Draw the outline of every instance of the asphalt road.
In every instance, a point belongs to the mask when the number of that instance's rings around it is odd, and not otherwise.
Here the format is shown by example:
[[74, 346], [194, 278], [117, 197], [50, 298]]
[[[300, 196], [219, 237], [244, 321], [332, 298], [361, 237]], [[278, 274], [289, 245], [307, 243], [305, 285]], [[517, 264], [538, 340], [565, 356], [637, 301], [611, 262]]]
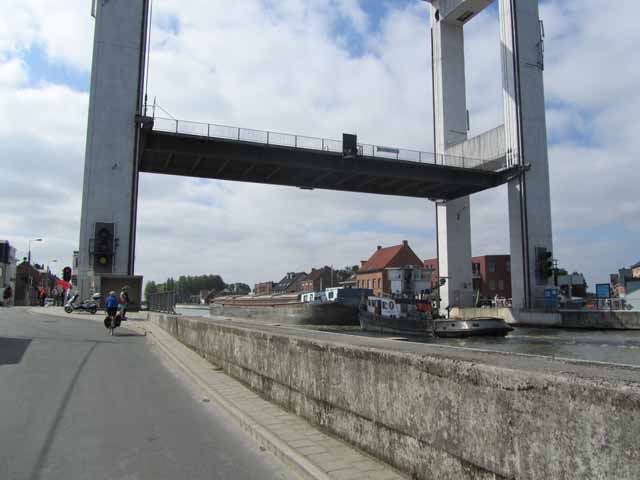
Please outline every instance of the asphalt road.
[[179, 377], [146, 337], [125, 328], [119, 329], [119, 336], [111, 337], [99, 322], [32, 314], [17, 308], [0, 308], [0, 479], [18, 480], [53, 479], [73, 480], [78, 479], [272, 479], [295, 478], [276, 458], [261, 448], [211, 403], [204, 401], [197, 388]]

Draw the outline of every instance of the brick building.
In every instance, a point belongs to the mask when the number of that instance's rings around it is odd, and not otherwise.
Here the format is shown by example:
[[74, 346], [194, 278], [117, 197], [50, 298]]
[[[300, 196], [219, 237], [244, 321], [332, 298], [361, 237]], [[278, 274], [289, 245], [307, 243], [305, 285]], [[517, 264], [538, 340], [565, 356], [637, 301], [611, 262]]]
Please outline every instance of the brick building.
[[[472, 257], [472, 264], [473, 286], [475, 292], [479, 292], [481, 299], [492, 299], [497, 296], [507, 298], [511, 298], [512, 294], [511, 284], [510, 255], [487, 255], [483, 256]], [[433, 271], [432, 284], [433, 289], [437, 288], [438, 280], [438, 276], [437, 259], [424, 260], [424, 267]]]
[[422, 267], [423, 263], [420, 259], [409, 246], [406, 240], [401, 243], [403, 244], [384, 248], [378, 245], [377, 249], [367, 261], [363, 261], [361, 266], [356, 276], [356, 287], [369, 289], [373, 290], [374, 295], [390, 294], [391, 287], [386, 268], [412, 266]]
[[258, 295], [267, 295], [273, 293], [274, 287], [275, 286], [274, 282], [270, 281], [268, 282], [263, 282], [255, 284], [254, 289], [255, 294]]
[[302, 283], [302, 291], [309, 292], [323, 291], [327, 288], [337, 287], [351, 275], [351, 273], [340, 270], [336, 270], [328, 266], [318, 269], [312, 269], [311, 273], [306, 278]]
[[278, 283], [273, 286], [273, 293], [279, 294], [290, 293], [296, 293], [302, 291], [302, 282], [307, 278], [307, 274], [304, 272], [288, 272]]

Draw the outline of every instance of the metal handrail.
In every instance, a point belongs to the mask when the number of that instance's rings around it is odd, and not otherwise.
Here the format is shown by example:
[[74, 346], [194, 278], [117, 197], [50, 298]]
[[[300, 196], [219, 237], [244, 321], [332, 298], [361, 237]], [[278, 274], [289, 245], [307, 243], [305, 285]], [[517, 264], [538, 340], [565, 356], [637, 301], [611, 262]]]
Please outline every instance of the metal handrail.
[[175, 309], [176, 303], [176, 291], [172, 291], [168, 292], [163, 292], [151, 294], [147, 298], [149, 311], [174, 314], [176, 313]]
[[[336, 153], [343, 153], [342, 140], [329, 139], [253, 129], [159, 117], [154, 117], [154, 130], [158, 131], [210, 138], [219, 138], [233, 141], [254, 143]], [[419, 163], [425, 163], [456, 168], [475, 169], [494, 171], [505, 167], [504, 161], [499, 166], [492, 165], [497, 159], [483, 159], [444, 154], [369, 144], [358, 143], [358, 149], [361, 156]]]

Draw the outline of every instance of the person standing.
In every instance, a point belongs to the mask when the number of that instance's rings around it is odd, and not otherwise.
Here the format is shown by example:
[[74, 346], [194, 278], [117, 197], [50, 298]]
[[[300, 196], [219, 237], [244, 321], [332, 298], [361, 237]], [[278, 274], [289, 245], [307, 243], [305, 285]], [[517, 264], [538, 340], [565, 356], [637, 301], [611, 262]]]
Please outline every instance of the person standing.
[[38, 296], [41, 308], [45, 306], [46, 292], [46, 291], [44, 287], [40, 287], [38, 291]]
[[12, 287], [8, 284], [6, 284], [3, 293], [3, 306], [7, 307], [10, 306], [12, 294]]
[[126, 320], [126, 314], [128, 307], [129, 301], [128, 286], [123, 286], [120, 293], [119, 304], [119, 308], [121, 312], [121, 314], [122, 320]]

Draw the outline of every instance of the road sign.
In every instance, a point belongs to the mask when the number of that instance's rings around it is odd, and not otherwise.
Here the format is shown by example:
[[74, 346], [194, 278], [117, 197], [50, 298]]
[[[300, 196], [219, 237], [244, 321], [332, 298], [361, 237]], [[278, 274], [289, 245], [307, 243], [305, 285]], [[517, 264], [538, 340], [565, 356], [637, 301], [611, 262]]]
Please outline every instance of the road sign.
[[544, 303], [545, 309], [552, 310], [559, 308], [559, 298], [558, 300], [559, 293], [559, 289], [555, 288], [547, 288], [544, 292]]
[[597, 298], [609, 298], [611, 297], [610, 290], [610, 285], [608, 284], [596, 284], [596, 294]]

